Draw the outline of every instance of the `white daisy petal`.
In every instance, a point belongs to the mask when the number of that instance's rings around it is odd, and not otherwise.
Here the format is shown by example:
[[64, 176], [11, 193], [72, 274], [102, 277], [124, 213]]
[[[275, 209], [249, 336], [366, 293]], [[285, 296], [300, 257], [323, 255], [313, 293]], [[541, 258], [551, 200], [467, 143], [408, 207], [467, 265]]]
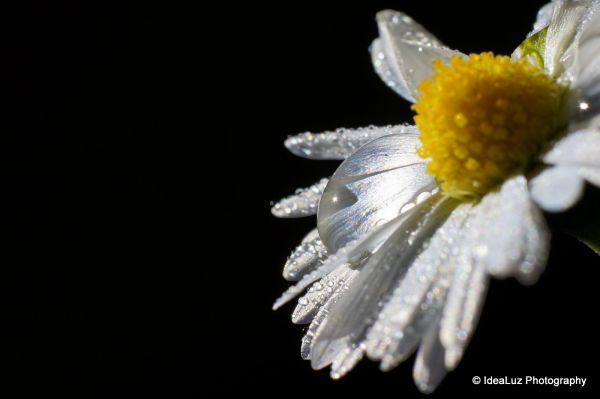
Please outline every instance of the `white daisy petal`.
[[548, 25], [550, 22], [556, 3], [557, 2], [553, 1], [548, 3], [541, 7], [538, 12], [536, 20], [533, 29], [533, 33]]
[[471, 210], [456, 248], [455, 266], [441, 323], [440, 339], [446, 349], [445, 362], [447, 369], [453, 369], [458, 364], [473, 333], [484, 301], [490, 274], [499, 277], [516, 276], [522, 283], [530, 283], [536, 280], [545, 265], [549, 248], [549, 234], [541, 213], [531, 202], [528, 195], [526, 181], [523, 176], [517, 176], [508, 180], [497, 192], [489, 193]]
[[[340, 289], [336, 290], [319, 309], [310, 324], [307, 331], [302, 340], [301, 347], [301, 356], [304, 360], [308, 360], [312, 358], [312, 353], [315, 341], [320, 334], [322, 330], [321, 326], [325, 323], [330, 315], [330, 310], [339, 300], [345, 294], [349, 287], [348, 281], [346, 284], [341, 285]], [[344, 352], [342, 347], [338, 353], [338, 355]]]
[[587, 126], [600, 127], [600, 1], [595, 1], [588, 10], [584, 19], [581, 24], [580, 34], [578, 39], [574, 46], [579, 47], [576, 53], [577, 61], [577, 79], [574, 83], [573, 90], [579, 93], [580, 97], [577, 105], [575, 114], [572, 116], [577, 120], [571, 125], [580, 126]]
[[325, 160], [323, 159], [341, 160], [345, 159], [365, 144], [379, 137], [385, 136], [390, 134], [417, 133], [416, 127], [411, 125], [401, 124], [399, 125], [377, 126], [371, 126], [353, 129], [341, 128], [331, 131], [320, 133], [315, 133], [307, 132], [288, 137], [284, 144], [289, 151], [298, 156], [310, 159]]
[[585, 129], [570, 133], [553, 145], [551, 149], [542, 157], [543, 161], [550, 164], [559, 165], [584, 166], [595, 167], [600, 168], [600, 127], [593, 129]]
[[583, 90], [584, 97], [591, 93], [587, 93], [588, 87], [591, 87], [593, 82], [597, 82], [600, 77], [600, 1], [594, 1], [589, 6], [582, 20], [578, 40], [578, 62], [579, 74], [576, 85]]
[[481, 307], [484, 301], [489, 277], [483, 262], [474, 261], [467, 246], [463, 251], [457, 264], [449, 291], [441, 322], [440, 339], [446, 349], [445, 358], [445, 364], [448, 369], [454, 369], [459, 362], [476, 326]]
[[439, 321], [435, 321], [430, 327], [421, 344], [414, 364], [413, 373], [413, 378], [419, 390], [424, 393], [430, 393], [434, 391], [444, 378], [448, 371], [445, 366], [444, 357], [445, 359], [445, 349], [441, 343], [439, 337]]
[[302, 359], [307, 360], [311, 359], [311, 354], [313, 347], [314, 341], [317, 336], [321, 325], [327, 318], [329, 314], [329, 310], [334, 303], [336, 303], [339, 297], [339, 293], [331, 297], [319, 310], [311, 322], [301, 342], [301, 347], [300, 352]]
[[283, 273], [283, 277], [287, 280], [292, 281], [296, 281], [314, 270], [322, 264], [328, 255], [327, 250], [322, 243], [319, 237], [317, 229], [313, 229], [302, 241], [302, 242], [292, 253], [289, 257], [284, 266]]
[[579, 171], [578, 172], [579, 176], [583, 178], [593, 185], [600, 187], [600, 168], [592, 168], [582, 167], [577, 170]]
[[355, 348], [347, 348], [339, 354], [333, 361], [331, 365], [331, 370], [330, 374], [333, 379], [338, 379], [342, 377], [355, 367], [354, 366], [364, 357], [365, 350], [363, 345], [359, 345]]
[[334, 254], [330, 254], [319, 267], [309, 273], [304, 275], [296, 284], [288, 288], [275, 302], [272, 310], [276, 310], [304, 291], [309, 285], [341, 267], [345, 267], [349, 264], [358, 264], [367, 256], [374, 252], [405, 220], [409, 215], [406, 213], [396, 217], [390, 221], [376, 227], [367, 235], [350, 242], [340, 249]]
[[545, 69], [552, 75], [561, 78], [570, 83], [576, 81], [577, 73], [576, 55], [577, 49], [576, 40], [580, 31], [582, 21], [585, 17], [589, 5], [589, 1], [580, 1], [558, 0], [553, 9], [553, 13], [550, 19], [545, 41], [544, 64]]
[[311, 284], [337, 269], [346, 265], [348, 260], [347, 253], [349, 249], [357, 245], [355, 241], [340, 250], [337, 254], [329, 256], [318, 268], [309, 273], [304, 275], [296, 284], [288, 288], [275, 302], [273, 306], [273, 310], [276, 310], [304, 291]]
[[369, 233], [377, 226], [395, 218], [406, 205], [415, 203], [435, 190], [437, 186], [432, 176], [427, 174], [425, 161], [415, 153], [419, 143], [417, 134], [407, 134], [385, 136], [368, 143], [345, 161], [337, 170], [330, 180], [320, 201], [317, 221], [320, 235], [326, 247], [332, 252], [348, 243]]
[[516, 277], [522, 284], [531, 284], [535, 283], [545, 268], [549, 256], [551, 232], [546, 224], [544, 216], [538, 208], [531, 204], [530, 211], [527, 216], [527, 227], [525, 231], [525, 255], [516, 272]]
[[277, 217], [286, 218], [294, 218], [315, 215], [317, 212], [319, 201], [324, 190], [328, 182], [328, 179], [324, 178], [318, 182], [307, 188], [298, 189], [294, 195], [285, 198], [277, 202], [271, 209], [273, 215]]
[[449, 60], [452, 55], [459, 53], [444, 46], [430, 33], [410, 17], [400, 12], [389, 10], [377, 13], [377, 20], [379, 31], [379, 38], [374, 41], [371, 47], [372, 61], [376, 71], [385, 83], [408, 101], [414, 102], [417, 95], [416, 87], [422, 80], [430, 77], [433, 72], [432, 60], [436, 59]]
[[[547, 22], [548, 28], [545, 40], [544, 63], [545, 69], [552, 75], [558, 78], [564, 83], [570, 85], [574, 91], [578, 92], [580, 99], [573, 115], [577, 119], [571, 124], [576, 127], [588, 126], [600, 123], [600, 118], [596, 117], [600, 108], [600, 60], [598, 51], [600, 47], [600, 1], [596, 0], [556, 0], [552, 6], [548, 5], [539, 11], [542, 15], [541, 21]], [[552, 14], [547, 21], [545, 16], [551, 8]], [[538, 29], [543, 25], [539, 22], [534, 29]]]
[[397, 332], [394, 340], [391, 346], [387, 347], [385, 352], [381, 358], [380, 365], [380, 370], [386, 372], [391, 370], [411, 356], [417, 348], [424, 332], [430, 324], [431, 322], [428, 317], [427, 319], [420, 319], [410, 326], [406, 328], [406, 330]]
[[309, 323], [320, 309], [332, 296], [340, 294], [356, 275], [358, 271], [347, 266], [344, 266], [337, 269], [325, 276], [320, 280], [316, 282], [310, 287], [305, 295], [298, 300], [298, 303], [292, 314], [292, 321], [296, 324], [302, 324]]
[[438, 305], [443, 301], [447, 284], [448, 276], [453, 267], [452, 253], [456, 245], [456, 238], [460, 236], [461, 228], [470, 208], [470, 204], [465, 204], [458, 207], [435, 233], [423, 251], [409, 268], [403, 279], [379, 314], [376, 322], [369, 331], [365, 342], [369, 357], [375, 360], [382, 360], [382, 369], [388, 369], [400, 363], [410, 355], [420, 339], [422, 331], [430, 324], [420, 321]]
[[[473, 253], [474, 261], [485, 266], [487, 272], [498, 278], [514, 276], [524, 283], [534, 282], [541, 272], [544, 264], [523, 267], [528, 252], [543, 254], [547, 249], [549, 233], [541, 213], [531, 200], [527, 185], [527, 181], [524, 176], [519, 175], [506, 180], [498, 191], [489, 193], [474, 207], [468, 220], [470, 235], [466, 242]], [[530, 242], [529, 237], [539, 237], [539, 242]], [[540, 260], [545, 260], [544, 256], [540, 256]]]
[[414, 209], [397, 229], [375, 253], [366, 260], [359, 273], [349, 286], [348, 290], [332, 308], [326, 322], [321, 325], [320, 332], [315, 341], [311, 359], [312, 366], [317, 369], [324, 367], [333, 361], [340, 351], [359, 344], [391, 291], [405, 274], [408, 267], [412, 262], [425, 241], [443, 222], [456, 205], [456, 201], [448, 199], [440, 199], [439, 196], [434, 196]]
[[549, 212], [561, 212], [567, 210], [577, 203], [583, 194], [584, 190], [585, 182], [578, 174], [578, 168], [570, 166], [557, 166], [546, 169], [530, 181], [530, 189], [531, 195], [535, 202], [543, 209]]

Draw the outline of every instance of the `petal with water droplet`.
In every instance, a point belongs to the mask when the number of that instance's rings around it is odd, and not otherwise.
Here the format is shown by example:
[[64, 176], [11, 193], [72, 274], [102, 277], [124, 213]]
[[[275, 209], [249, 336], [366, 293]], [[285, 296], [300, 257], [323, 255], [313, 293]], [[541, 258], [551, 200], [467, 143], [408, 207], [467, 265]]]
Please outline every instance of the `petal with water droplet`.
[[452, 254], [457, 245], [457, 240], [460, 236], [462, 227], [470, 208], [470, 204], [462, 204], [455, 209], [442, 226], [436, 231], [424, 250], [416, 259], [379, 314], [375, 323], [369, 331], [365, 342], [369, 357], [375, 360], [382, 360], [382, 369], [387, 370], [397, 365], [406, 359], [412, 352], [421, 338], [423, 333], [430, 325], [432, 318], [443, 305], [449, 277], [452, 272], [454, 265]]
[[445, 350], [439, 339], [439, 321], [435, 321], [429, 328], [421, 344], [417, 354], [413, 370], [413, 378], [419, 390], [424, 393], [430, 393], [434, 391], [444, 378], [448, 371], [445, 366]]
[[405, 205], [416, 202], [421, 193], [434, 191], [437, 187], [434, 178], [426, 172], [426, 161], [416, 154], [416, 149], [419, 144], [418, 135], [408, 134], [383, 136], [367, 144], [341, 164], [330, 180], [324, 192], [320, 202], [317, 221], [320, 236], [328, 250], [334, 252], [351, 241], [364, 236], [380, 225], [389, 221], [398, 216]]
[[299, 299], [298, 304], [292, 314], [292, 321], [296, 324], [302, 324], [309, 323], [317, 313], [325, 304], [330, 298], [341, 293], [352, 280], [359, 271], [346, 266], [337, 269], [325, 276], [310, 287], [305, 295]]
[[363, 345], [358, 345], [356, 348], [348, 347], [346, 349], [339, 353], [333, 361], [331, 367], [330, 376], [334, 379], [338, 379], [342, 377], [355, 367], [356, 364], [364, 357], [365, 349]]
[[319, 160], [343, 160], [355, 152], [361, 147], [374, 139], [391, 134], [401, 134], [408, 133], [417, 134], [416, 126], [404, 124], [399, 125], [375, 126], [371, 126], [356, 128], [339, 128], [333, 131], [329, 131], [318, 133], [307, 132], [291, 136], [286, 139], [284, 143], [287, 149], [295, 155], [305, 158]]
[[307, 188], [303, 188], [296, 190], [296, 193], [277, 202], [271, 209], [273, 215], [282, 218], [295, 218], [315, 215], [317, 213], [319, 201], [324, 190], [328, 182], [328, 179], [324, 178], [318, 182]]
[[354, 278], [347, 291], [330, 309], [328, 319], [320, 326], [320, 332], [315, 341], [311, 359], [312, 366], [317, 369], [324, 367], [333, 361], [340, 351], [349, 346], [360, 344], [369, 328], [375, 320], [377, 315], [393, 290], [406, 273], [407, 269], [422, 248], [423, 244], [444, 221], [457, 205], [456, 201], [435, 195], [410, 211], [405, 220], [376, 252], [366, 260], [358, 275]]
[[472, 335], [477, 324], [479, 314], [485, 299], [489, 277], [484, 263], [473, 260], [470, 252], [467, 248], [459, 257], [453, 276], [441, 322], [440, 338], [446, 350], [445, 355], [445, 364], [448, 369], [453, 369], [457, 366]]
[[328, 252], [320, 240], [317, 229], [313, 229], [302, 241], [300, 245], [296, 247], [285, 263], [283, 271], [283, 277], [287, 280], [292, 281], [296, 281], [300, 279], [305, 275], [311, 272], [320, 266], [328, 256]]
[[524, 283], [534, 283], [543, 270], [548, 256], [550, 235], [541, 212], [531, 201], [528, 193], [526, 179], [522, 176], [516, 176], [506, 181], [496, 192], [489, 193], [471, 209], [462, 230], [457, 249], [456, 262], [441, 323], [440, 339], [446, 349], [445, 360], [447, 368], [454, 369], [460, 360], [477, 324], [479, 314], [485, 298], [490, 274], [499, 277], [514, 276]]
[[[550, 235], [542, 214], [532, 201], [525, 176], [519, 175], [506, 180], [497, 191], [489, 193], [473, 208], [468, 220], [470, 236], [467, 242], [475, 260], [484, 266], [487, 272], [498, 278], [504, 278], [514, 276], [524, 283], [531, 283], [535, 282], [543, 270], [546, 262]], [[534, 264], [524, 264], [527, 257], [533, 255], [537, 259]], [[533, 263], [533, 258], [528, 261]]]
[[357, 265], [361, 263], [366, 257], [377, 250], [381, 243], [385, 241], [400, 224], [404, 221], [405, 215], [400, 215], [394, 219], [380, 226], [378, 226], [368, 235], [350, 242], [340, 249], [334, 254], [329, 255], [318, 268], [309, 273], [304, 275], [296, 284], [288, 288], [276, 301], [273, 306], [274, 311], [304, 291], [309, 285], [339, 268], [344, 267], [350, 264]]
[[452, 55], [459, 53], [444, 46], [430, 33], [406, 14], [391, 10], [386, 10], [377, 13], [377, 20], [379, 31], [379, 38], [374, 41], [370, 49], [373, 64], [376, 71], [385, 83], [408, 101], [414, 102], [418, 94], [416, 89], [421, 80], [430, 78], [433, 72], [432, 62], [436, 59], [448, 61]]
[[592, 0], [590, 1], [556, 1], [552, 10], [552, 14], [548, 21], [548, 29], [545, 40], [544, 67], [550, 74], [572, 84], [579, 80], [582, 67], [587, 67], [588, 61], [588, 49], [583, 49], [586, 51], [583, 60], [586, 64], [581, 64], [580, 46], [594, 37], [596, 16], [600, 8], [600, 2]]

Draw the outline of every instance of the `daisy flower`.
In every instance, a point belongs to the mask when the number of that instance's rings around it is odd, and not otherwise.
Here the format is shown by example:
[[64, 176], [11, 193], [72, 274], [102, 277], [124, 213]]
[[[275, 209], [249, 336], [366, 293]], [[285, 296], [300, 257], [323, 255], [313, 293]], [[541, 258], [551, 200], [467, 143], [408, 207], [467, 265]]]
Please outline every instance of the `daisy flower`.
[[600, 0], [556, 0], [541, 8], [531, 34], [510, 57], [487, 53], [466, 55], [446, 47], [410, 17], [397, 11], [381, 11], [377, 16], [379, 35], [370, 48], [375, 70], [387, 85], [413, 104], [415, 126], [405, 125], [343, 129], [318, 134], [306, 133], [288, 138], [284, 144], [294, 154], [312, 159], [345, 159], [333, 175], [276, 203], [271, 211], [277, 217], [297, 217], [317, 214], [317, 229], [311, 231], [287, 261], [283, 277], [296, 282], [275, 302], [275, 310], [303, 292], [292, 315], [293, 323], [310, 323], [300, 351], [316, 370], [330, 365], [333, 379], [345, 375], [363, 356], [380, 362], [381, 370], [390, 370], [417, 350], [413, 378], [422, 392], [433, 392], [449, 370], [456, 368], [474, 331], [490, 277], [514, 277], [527, 285], [536, 282], [548, 258], [550, 233], [542, 211], [560, 212], [578, 203], [586, 183], [600, 184]]

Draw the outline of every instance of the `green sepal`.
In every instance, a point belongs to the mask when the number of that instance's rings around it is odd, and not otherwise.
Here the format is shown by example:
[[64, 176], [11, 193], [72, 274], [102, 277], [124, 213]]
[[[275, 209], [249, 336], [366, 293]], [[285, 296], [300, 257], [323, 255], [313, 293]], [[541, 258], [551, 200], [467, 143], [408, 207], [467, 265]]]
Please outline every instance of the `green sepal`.
[[520, 51], [521, 58], [526, 58], [532, 63], [540, 68], [544, 68], [544, 59], [543, 55], [545, 50], [545, 44], [548, 27], [546, 27], [530, 36], [521, 43], [518, 47]]

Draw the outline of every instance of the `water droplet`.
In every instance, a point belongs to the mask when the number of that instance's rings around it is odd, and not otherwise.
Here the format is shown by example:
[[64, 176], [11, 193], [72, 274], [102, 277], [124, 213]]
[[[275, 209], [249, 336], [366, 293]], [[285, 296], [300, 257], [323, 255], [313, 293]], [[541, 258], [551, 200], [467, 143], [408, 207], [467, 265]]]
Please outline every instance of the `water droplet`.
[[299, 299], [298, 304], [302, 306], [307, 306], [309, 303], [308, 299], [304, 297], [303, 297]]

